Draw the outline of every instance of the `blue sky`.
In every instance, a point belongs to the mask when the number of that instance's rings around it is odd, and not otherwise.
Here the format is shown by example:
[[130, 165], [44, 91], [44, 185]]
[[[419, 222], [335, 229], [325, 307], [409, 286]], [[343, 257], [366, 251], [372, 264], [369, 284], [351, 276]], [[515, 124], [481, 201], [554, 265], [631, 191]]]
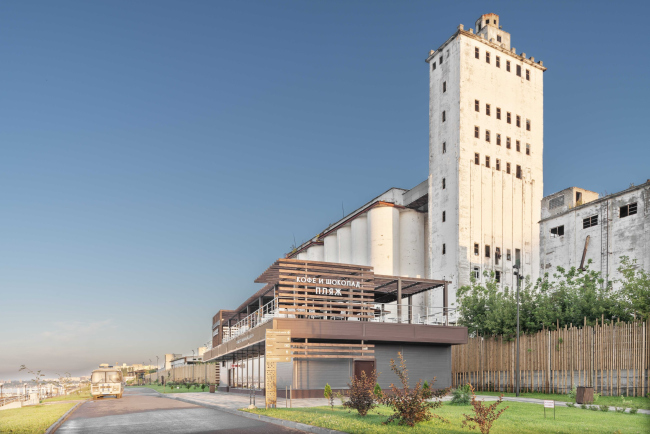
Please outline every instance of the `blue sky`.
[[643, 2], [432, 2], [326, 1], [64, 2], [0, 2], [0, 281], [0, 379], [19, 378], [19, 364], [54, 372], [86, 373], [99, 363], [146, 362], [169, 351], [187, 353], [209, 339], [211, 317], [220, 308], [234, 308], [258, 286], [252, 281], [296, 241], [300, 243], [340, 217], [342, 205], [348, 212], [390, 187], [411, 188], [426, 178], [428, 157], [428, 72], [424, 59], [462, 24], [469, 28], [482, 13], [496, 12], [518, 51], [545, 62], [545, 195], [573, 185], [608, 194], [650, 179], [648, 138], [648, 30], [643, 27], [650, 8]]

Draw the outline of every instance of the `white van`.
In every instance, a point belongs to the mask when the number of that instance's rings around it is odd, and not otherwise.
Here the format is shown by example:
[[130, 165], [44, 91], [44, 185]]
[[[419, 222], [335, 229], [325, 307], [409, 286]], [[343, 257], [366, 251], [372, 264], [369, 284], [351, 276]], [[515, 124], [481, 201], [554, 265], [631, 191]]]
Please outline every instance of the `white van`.
[[91, 375], [91, 389], [90, 393], [93, 399], [96, 399], [100, 397], [113, 395], [117, 398], [121, 398], [123, 391], [123, 378], [121, 369], [111, 368], [101, 368], [93, 371]]

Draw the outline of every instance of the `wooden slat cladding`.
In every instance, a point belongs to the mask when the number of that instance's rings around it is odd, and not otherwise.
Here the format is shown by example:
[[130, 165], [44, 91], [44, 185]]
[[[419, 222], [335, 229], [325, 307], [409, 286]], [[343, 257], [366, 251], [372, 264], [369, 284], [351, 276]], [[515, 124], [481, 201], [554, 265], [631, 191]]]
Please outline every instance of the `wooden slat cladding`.
[[288, 259], [279, 259], [275, 268], [271, 274], [277, 279], [277, 285], [276, 294], [279, 300], [280, 314], [285, 313], [296, 318], [356, 318], [364, 320], [374, 318], [374, 299], [373, 288], [374, 274], [371, 267]]
[[307, 359], [318, 358], [325, 358], [338, 359], [345, 358], [358, 360], [359, 359], [374, 359], [374, 345], [370, 344], [327, 343], [299, 343], [293, 342], [291, 344], [292, 358], [299, 358]]

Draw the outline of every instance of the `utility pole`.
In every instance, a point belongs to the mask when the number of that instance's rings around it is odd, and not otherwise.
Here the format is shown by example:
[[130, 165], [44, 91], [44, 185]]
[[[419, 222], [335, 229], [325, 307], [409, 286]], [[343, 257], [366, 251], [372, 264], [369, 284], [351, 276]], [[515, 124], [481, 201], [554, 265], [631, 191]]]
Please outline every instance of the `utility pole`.
[[519, 337], [520, 333], [520, 316], [519, 295], [521, 278], [520, 274], [519, 263], [516, 263], [513, 271], [515, 276], [517, 280], [516, 299], [517, 309], [517, 315], [516, 320], [517, 324], [516, 335], [516, 376], [515, 380], [516, 390], [516, 396], [519, 397], [520, 393], [520, 363], [519, 365], [520, 357], [520, 341]]

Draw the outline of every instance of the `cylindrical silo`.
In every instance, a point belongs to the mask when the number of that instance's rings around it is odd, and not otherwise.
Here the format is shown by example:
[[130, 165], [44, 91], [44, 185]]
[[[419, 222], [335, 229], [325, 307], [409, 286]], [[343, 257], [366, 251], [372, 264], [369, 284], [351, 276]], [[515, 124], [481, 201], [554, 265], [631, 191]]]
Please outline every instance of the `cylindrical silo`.
[[399, 227], [400, 275], [406, 277], [425, 278], [425, 214], [411, 209], [404, 209], [399, 214]]
[[297, 259], [302, 260], [306, 260], [308, 259], [307, 252], [305, 251], [303, 251], [299, 253], [298, 252]]
[[368, 230], [368, 253], [369, 265], [373, 266], [375, 274], [396, 275], [400, 275], [399, 264], [399, 209], [389, 206], [380, 206], [371, 209], [368, 213], [368, 220], [367, 224]]
[[367, 247], [368, 249], [367, 217], [364, 213], [364, 215], [357, 217], [351, 222], [352, 256], [351, 264], [362, 265], [369, 265]]
[[307, 250], [307, 259], [313, 261], [323, 261], [324, 257], [324, 250], [323, 245], [311, 245]]
[[332, 262], [334, 263], [338, 262], [338, 246], [337, 235], [335, 232], [327, 235], [324, 239], [324, 262]]
[[343, 263], [349, 264], [353, 263], [352, 260], [352, 248], [351, 229], [351, 225], [347, 225], [338, 229], [337, 233], [338, 249], [338, 262]]

